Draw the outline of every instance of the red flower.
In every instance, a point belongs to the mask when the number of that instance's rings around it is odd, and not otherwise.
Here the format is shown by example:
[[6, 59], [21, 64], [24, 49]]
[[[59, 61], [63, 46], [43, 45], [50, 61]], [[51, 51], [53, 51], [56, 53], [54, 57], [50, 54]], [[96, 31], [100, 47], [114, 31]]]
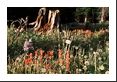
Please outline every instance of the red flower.
[[39, 56], [40, 61], [42, 64], [43, 54], [44, 52], [40, 47], [39, 51], [40, 55]]
[[66, 63], [66, 71], [69, 71], [70, 69], [69, 63]]
[[60, 61], [55, 61], [56, 66], [59, 62]]
[[49, 64], [45, 64], [45, 69], [47, 70], [51, 68], [51, 65]]
[[43, 56], [41, 54], [39, 57], [41, 64], [42, 62], [42, 60]]
[[70, 69], [70, 57], [69, 50], [67, 50], [66, 55], [66, 71], [69, 71]]
[[29, 60], [27, 59], [24, 60], [25, 65], [28, 65], [29, 64]]
[[50, 51], [48, 51], [48, 55], [51, 56], [53, 56], [54, 51], [52, 50]]
[[30, 53], [29, 56], [29, 58], [33, 59], [32, 58], [32, 53]]
[[38, 60], [34, 60], [34, 64], [38, 64]]
[[42, 57], [44, 52], [40, 47], [39, 52], [41, 56], [42, 54]]
[[58, 49], [58, 57], [59, 65], [63, 65], [64, 62], [62, 58], [62, 50], [60, 49]]
[[89, 30], [86, 30], [84, 33], [85, 37], [91, 38], [89, 37], [91, 37], [93, 33]]
[[59, 59], [62, 58], [62, 50], [60, 48], [58, 51], [58, 57]]
[[53, 57], [53, 55], [54, 51], [52, 50], [47, 52], [49, 60], [50, 59], [54, 58]]
[[36, 49], [35, 54], [36, 58], [38, 55], [38, 51]]
[[28, 57], [24, 59], [24, 64], [28, 65], [29, 64], [32, 62], [32, 53], [31, 53], [25, 57]]
[[32, 58], [28, 58], [28, 62], [31, 63], [32, 63]]
[[70, 60], [70, 57], [69, 50], [67, 50], [66, 55], [66, 60]]

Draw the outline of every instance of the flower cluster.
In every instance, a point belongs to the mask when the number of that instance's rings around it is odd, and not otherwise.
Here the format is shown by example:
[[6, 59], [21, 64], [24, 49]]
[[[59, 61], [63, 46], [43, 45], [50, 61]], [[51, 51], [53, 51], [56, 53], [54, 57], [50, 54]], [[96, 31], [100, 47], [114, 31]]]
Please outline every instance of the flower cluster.
[[24, 43], [23, 50], [24, 48], [24, 51], [34, 50], [33, 44], [31, 39], [30, 38], [28, 42], [28, 39], [26, 39]]

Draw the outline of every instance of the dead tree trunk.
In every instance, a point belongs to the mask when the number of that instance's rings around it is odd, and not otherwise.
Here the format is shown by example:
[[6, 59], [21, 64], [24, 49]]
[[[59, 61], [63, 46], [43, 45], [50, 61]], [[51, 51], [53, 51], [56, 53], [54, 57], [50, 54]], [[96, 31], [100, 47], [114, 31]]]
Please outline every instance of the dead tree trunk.
[[[44, 32], [50, 33], [54, 27], [55, 23], [55, 22], [57, 22], [57, 27], [59, 27], [59, 22], [60, 20], [59, 19], [56, 21], [55, 20], [57, 15], [60, 16], [58, 15], [59, 11], [60, 10], [53, 10], [55, 11], [49, 10], [48, 16], [48, 20], [45, 25], [45, 22], [43, 26], [42, 23], [42, 22], [46, 21], [44, 19], [44, 17], [46, 13], [46, 9], [45, 8], [41, 8], [38, 13], [38, 15], [36, 21], [33, 22], [28, 25], [35, 25], [34, 28], [34, 32], [41, 32], [38, 34], [42, 33], [46, 33]], [[40, 28], [41, 27], [43, 28]]]
[[52, 31], [53, 27], [54, 27], [56, 15], [59, 13], [59, 10], [56, 10], [52, 12], [51, 23], [50, 21], [51, 26], [50, 27], [50, 31]]
[[48, 18], [48, 23], [50, 23], [50, 19], [52, 15], [52, 11], [50, 10], [49, 9]]
[[36, 25], [32, 28], [34, 28], [34, 31], [40, 30], [38, 29], [42, 26], [41, 25], [42, 20], [46, 13], [46, 8], [41, 8], [38, 13], [38, 15], [36, 21], [35, 21], [31, 23], [28, 24], [31, 25]]

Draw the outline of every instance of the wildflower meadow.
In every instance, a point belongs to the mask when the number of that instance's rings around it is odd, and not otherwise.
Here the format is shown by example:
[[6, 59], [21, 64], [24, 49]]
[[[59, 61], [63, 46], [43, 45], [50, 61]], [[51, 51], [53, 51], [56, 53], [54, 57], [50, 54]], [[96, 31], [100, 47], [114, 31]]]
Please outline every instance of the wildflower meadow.
[[[64, 33], [60, 32], [58, 34], [57, 29], [54, 29], [52, 33], [48, 35], [38, 35], [32, 32], [30, 32], [30, 30], [22, 32], [17, 35], [18, 33], [16, 33], [14, 28], [8, 28], [8, 42], [7, 61], [7, 73], [10, 74], [104, 74], [109, 73], [109, 29], [102, 29], [93, 32], [89, 30], [85, 30], [79, 29], [72, 31], [66, 30]], [[69, 35], [70, 33], [70, 37]]]

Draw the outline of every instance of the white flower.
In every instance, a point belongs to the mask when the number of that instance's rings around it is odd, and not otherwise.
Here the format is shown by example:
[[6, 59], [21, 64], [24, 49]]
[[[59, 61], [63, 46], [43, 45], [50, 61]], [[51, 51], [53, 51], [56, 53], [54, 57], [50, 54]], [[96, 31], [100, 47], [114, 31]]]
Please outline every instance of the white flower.
[[66, 44], [71, 44], [71, 41], [70, 40], [66, 40]]
[[94, 55], [99, 55], [99, 52], [93, 52]]
[[85, 64], [86, 66], [89, 65], [89, 61], [85, 61]]
[[70, 55], [70, 58], [73, 58], [73, 55]]
[[24, 48], [23, 46], [24, 50], [25, 51], [29, 51], [27, 50], [32, 49], [33, 51], [34, 47], [33, 49], [33, 44], [31, 39], [30, 38], [28, 42], [27, 38], [26, 41], [24, 43]]
[[29, 42], [32, 42], [32, 39], [30, 37]]
[[82, 55], [81, 55], [82, 57], [84, 56]]
[[106, 41], [106, 45], [109, 46], [109, 41]]
[[6, 68], [11, 69], [11, 66], [9, 65], [6, 66], [8, 67]]
[[71, 46], [74, 48], [75, 48], [75, 46]]
[[94, 56], [96, 53], [97, 52], [93, 52]]
[[106, 71], [105, 74], [109, 74], [109, 71]]
[[22, 65], [23, 64], [19, 64], [20, 68]]
[[103, 52], [102, 49], [97, 49], [98, 52]]
[[84, 57], [85, 59], [89, 57], [87, 56], [86, 54]]
[[60, 75], [62, 72], [62, 70], [59, 70]]
[[47, 69], [43, 68], [41, 69], [42, 73], [45, 73], [47, 71], [45, 70]]
[[21, 59], [18, 57], [17, 56], [16, 61], [19, 61]]
[[83, 71], [81, 70], [83, 69], [79, 69], [79, 72]]
[[80, 72], [78, 70], [80, 69], [76, 69], [76, 73]]
[[99, 68], [100, 70], [104, 70], [105, 69], [103, 65], [102, 64]]
[[91, 52], [93, 49], [94, 48], [90, 48]]
[[87, 66], [85, 66], [82, 68], [86, 71], [87, 70]]
[[103, 58], [99, 57], [98, 60], [101, 60]]
[[76, 51], [78, 48], [76, 45], [75, 47]]
[[63, 65], [60, 67], [63, 69], [66, 67]]

